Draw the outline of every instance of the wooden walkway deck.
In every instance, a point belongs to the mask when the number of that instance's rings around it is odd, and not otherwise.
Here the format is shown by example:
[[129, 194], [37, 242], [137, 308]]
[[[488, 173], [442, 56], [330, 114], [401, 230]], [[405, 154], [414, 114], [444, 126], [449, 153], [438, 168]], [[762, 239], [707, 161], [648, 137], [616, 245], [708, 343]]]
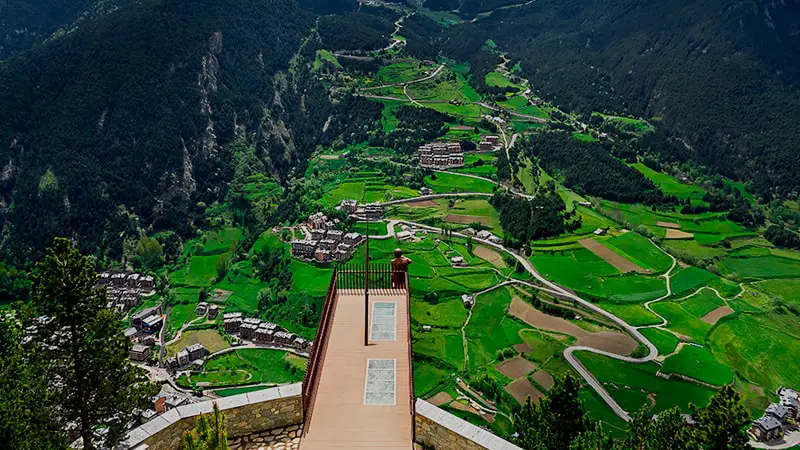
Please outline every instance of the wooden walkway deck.
[[[310, 420], [305, 425], [304, 437], [301, 442], [301, 450], [341, 448], [412, 449], [412, 404], [410, 400], [411, 372], [409, 357], [408, 310], [405, 290], [389, 290], [370, 292], [370, 316], [375, 302], [394, 302], [396, 315], [395, 321], [396, 335], [395, 340], [371, 341], [369, 346], [364, 347], [364, 292], [342, 289], [338, 293], [327, 349], [323, 357], [318, 389], [313, 401]], [[365, 405], [365, 394], [368, 359], [395, 359], [395, 388], [394, 405]]]

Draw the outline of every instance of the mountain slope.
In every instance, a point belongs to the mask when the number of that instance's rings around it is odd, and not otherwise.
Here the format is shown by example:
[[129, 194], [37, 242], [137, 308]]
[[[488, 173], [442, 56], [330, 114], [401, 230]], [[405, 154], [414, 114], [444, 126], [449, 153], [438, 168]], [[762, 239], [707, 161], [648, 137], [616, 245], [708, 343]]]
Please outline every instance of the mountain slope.
[[[0, 163], [5, 245], [24, 251], [42, 246], [54, 235], [80, 237], [83, 248], [110, 248], [112, 253], [122, 251], [121, 231], [147, 225], [189, 231], [192, 209], [197, 202], [217, 201], [230, 178], [231, 149], [227, 145], [235, 140], [256, 148], [267, 169], [284, 179], [315, 147], [327, 114], [325, 92], [302, 70], [289, 72], [290, 62], [314, 24], [314, 15], [288, 0], [215, 2], [203, 1], [149, 1], [116, 11], [81, 27], [76, 31], [0, 63], [0, 118]], [[308, 104], [319, 106], [307, 111]]]
[[540, 0], [526, 6], [497, 12], [474, 23], [450, 27], [441, 40], [450, 54], [471, 54], [490, 37], [502, 48], [521, 61], [524, 73], [542, 94], [568, 109], [583, 111], [625, 111], [634, 115], [661, 118], [661, 128], [683, 141], [678, 147], [665, 145], [657, 149], [671, 159], [685, 154], [730, 176], [751, 180], [759, 193], [786, 192], [800, 188], [800, 173], [794, 164], [796, 144], [800, 139], [800, 85], [800, 2], [793, 0], [783, 2], [718, 0], [707, 2], [692, 0], [578, 0], [574, 1]]

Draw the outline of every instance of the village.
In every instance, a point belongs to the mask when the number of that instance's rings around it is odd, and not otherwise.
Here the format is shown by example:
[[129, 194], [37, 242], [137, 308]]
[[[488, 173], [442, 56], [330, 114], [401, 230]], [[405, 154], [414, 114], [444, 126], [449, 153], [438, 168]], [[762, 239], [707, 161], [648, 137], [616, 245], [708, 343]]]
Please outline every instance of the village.
[[765, 444], [765, 448], [771, 448], [771, 444], [784, 442], [786, 434], [795, 434], [795, 439], [800, 432], [798, 428], [798, 421], [800, 421], [800, 394], [795, 390], [781, 386], [776, 392], [779, 398], [779, 402], [770, 404], [765, 410], [764, 416], [754, 421], [749, 431], [750, 435], [756, 440]]
[[[463, 167], [465, 163], [464, 152], [460, 144], [455, 142], [433, 142], [421, 145], [417, 150], [420, 167], [441, 170]], [[502, 145], [498, 136], [490, 135], [482, 138], [478, 145], [478, 150], [482, 152], [489, 152], [501, 149]]]

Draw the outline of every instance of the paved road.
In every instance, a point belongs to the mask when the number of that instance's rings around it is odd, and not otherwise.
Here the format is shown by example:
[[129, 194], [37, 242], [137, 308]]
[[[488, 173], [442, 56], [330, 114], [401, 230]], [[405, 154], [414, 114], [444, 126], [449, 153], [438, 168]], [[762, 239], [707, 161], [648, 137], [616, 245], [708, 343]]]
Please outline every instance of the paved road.
[[[536, 271], [530, 261], [511, 249], [476, 237], [472, 237], [474, 241], [507, 253], [514, 257], [536, 280], [551, 291], [559, 293], [560, 297], [577, 303], [585, 308], [610, 320], [648, 348], [648, 354], [640, 358], [619, 355], [585, 346], [575, 346], [567, 348], [564, 353], [565, 358], [590, 386], [592, 386], [617, 415], [625, 420], [630, 422], [630, 416], [611, 396], [602, 385], [574, 356], [575, 351], [584, 351], [599, 354], [630, 363], [645, 363], [654, 360], [658, 355], [658, 349], [634, 327], [615, 315], [607, 311], [550, 281]], [[439, 233], [439, 229], [422, 224], [406, 221], [399, 221], [423, 230]], [[453, 233], [453, 235], [466, 238], [467, 236], [460, 233]]]
[[411, 203], [429, 200], [441, 199], [442, 198], [465, 197], [472, 197], [476, 196], [487, 197], [491, 197], [494, 195], [490, 193], [472, 192], [462, 192], [458, 193], [451, 193], [435, 194], [388, 201], [379, 203], [384, 206], [388, 206], [407, 203]]
[[483, 177], [477, 175], [457, 172], [453, 172], [445, 170], [434, 170], [434, 172], [445, 173], [462, 176], [485, 181], [489, 182], [493, 184], [504, 188], [510, 192], [514, 195], [530, 200], [533, 199], [533, 196], [518, 191], [511, 186], [504, 183], [498, 182], [489, 178]]
[[539, 123], [546, 124], [547, 120], [539, 117], [520, 113], [507, 109], [503, 108], [495, 107], [483, 102], [475, 102], [473, 103], [487, 108], [494, 111], [500, 111], [505, 112], [513, 116], [528, 119]]

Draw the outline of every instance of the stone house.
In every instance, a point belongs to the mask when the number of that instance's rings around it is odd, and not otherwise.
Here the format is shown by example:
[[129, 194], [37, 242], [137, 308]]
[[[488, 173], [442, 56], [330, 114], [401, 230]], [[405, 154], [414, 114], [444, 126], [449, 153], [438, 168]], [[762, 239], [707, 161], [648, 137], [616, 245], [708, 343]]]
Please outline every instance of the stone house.
[[182, 367], [188, 365], [190, 361], [189, 354], [187, 350], [188, 349], [182, 349], [184, 350], [179, 351], [176, 356], [178, 365], [178, 367]]
[[223, 317], [224, 328], [226, 332], [231, 334], [240, 332], [238, 331], [242, 323], [242, 313], [225, 313]]
[[331, 257], [331, 252], [328, 250], [322, 248], [318, 248], [315, 253], [315, 260], [320, 263], [326, 263], [330, 261]]
[[292, 243], [292, 255], [297, 257], [308, 258], [312, 258], [315, 250], [317, 246], [317, 241], [310, 240], [293, 240]]
[[325, 239], [326, 239], [327, 234], [327, 230], [323, 229], [312, 229], [311, 231], [311, 235], [313, 240], [318, 241]]
[[343, 236], [343, 243], [350, 246], [355, 246], [359, 244], [362, 240], [363, 238], [361, 234], [356, 232], [350, 232], [352, 233], [348, 233]]
[[208, 318], [213, 319], [214, 319], [218, 316], [219, 310], [219, 306], [217, 305], [211, 305], [208, 310]]
[[206, 355], [206, 349], [201, 343], [196, 343], [191, 345], [186, 348], [190, 360], [196, 360], [202, 358]]
[[135, 344], [130, 351], [130, 360], [135, 361], [141, 362], [146, 361], [150, 350], [150, 348], [146, 346], [138, 344]]
[[776, 440], [782, 437], [783, 432], [781, 424], [778, 420], [771, 416], [763, 416], [756, 420], [750, 430], [750, 433], [758, 440], [767, 442]]
[[286, 345], [290, 345], [293, 343], [297, 336], [293, 333], [288, 332], [284, 331], [280, 331], [275, 333], [274, 338], [275, 342], [279, 344]]

